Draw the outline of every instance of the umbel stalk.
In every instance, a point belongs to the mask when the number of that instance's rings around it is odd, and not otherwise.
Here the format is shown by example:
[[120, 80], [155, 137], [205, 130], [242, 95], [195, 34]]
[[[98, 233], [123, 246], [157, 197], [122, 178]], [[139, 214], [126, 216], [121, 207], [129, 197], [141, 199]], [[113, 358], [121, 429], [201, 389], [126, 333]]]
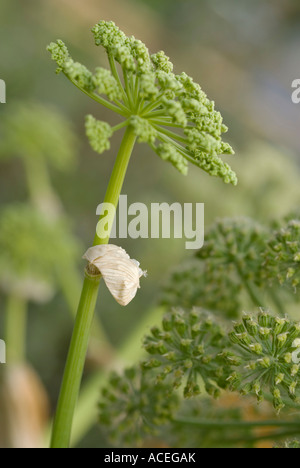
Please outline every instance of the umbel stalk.
[[[91, 328], [93, 318], [96, 304], [101, 276], [92, 274], [87, 268], [75, 323], [65, 369], [52, 432], [51, 448], [69, 448], [73, 418], [80, 388]], [[104, 203], [111, 203], [117, 209], [118, 203], [127, 169], [128, 165], [136, 139], [134, 133], [129, 126], [124, 135], [110, 179], [105, 198]], [[109, 240], [109, 235], [100, 237], [96, 234], [94, 245], [108, 244]], [[114, 219], [112, 217], [108, 222], [109, 226], [106, 232], [110, 233], [111, 231]]]

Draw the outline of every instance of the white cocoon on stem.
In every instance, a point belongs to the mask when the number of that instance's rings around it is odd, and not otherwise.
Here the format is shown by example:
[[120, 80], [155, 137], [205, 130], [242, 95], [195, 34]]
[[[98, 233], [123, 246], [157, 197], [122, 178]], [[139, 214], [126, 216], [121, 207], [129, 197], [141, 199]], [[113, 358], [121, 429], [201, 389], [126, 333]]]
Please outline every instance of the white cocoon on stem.
[[140, 278], [147, 275], [141, 268], [138, 261], [131, 259], [124, 249], [115, 245], [109, 244], [95, 246], [88, 249], [83, 258], [87, 260], [99, 270], [111, 294], [120, 305], [124, 306], [128, 305], [135, 296], [140, 286]]

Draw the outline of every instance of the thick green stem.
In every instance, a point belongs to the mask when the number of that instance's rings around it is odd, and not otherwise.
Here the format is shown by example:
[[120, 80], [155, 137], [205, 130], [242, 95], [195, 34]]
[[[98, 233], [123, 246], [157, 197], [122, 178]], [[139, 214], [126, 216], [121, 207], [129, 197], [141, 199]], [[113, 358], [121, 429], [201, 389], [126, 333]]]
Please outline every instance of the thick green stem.
[[[136, 137], [131, 127], [127, 127], [115, 164], [111, 176], [103, 204], [110, 204], [114, 206], [116, 211], [118, 204], [120, 195], [127, 169], [136, 139]], [[99, 237], [97, 231], [94, 241], [94, 245], [102, 245], [108, 243], [114, 220], [114, 214], [111, 210], [106, 217], [106, 225], [105, 234]], [[103, 212], [100, 217], [101, 218], [106, 210], [104, 205]]]
[[[95, 410], [101, 389], [107, 384], [109, 374], [107, 372], [99, 371], [88, 379], [81, 392], [78, 403], [77, 409], [75, 415], [72, 436], [72, 446], [75, 446], [84, 436], [97, 422], [97, 413]], [[141, 337], [146, 329], [159, 321], [165, 312], [164, 308], [158, 307], [150, 310], [140, 321], [135, 327], [118, 351], [112, 362], [109, 363], [107, 370], [114, 369], [135, 364], [143, 355], [144, 351], [140, 345]]]
[[26, 338], [27, 307], [27, 303], [25, 300], [13, 295], [10, 295], [7, 300], [5, 331], [5, 340], [7, 348], [7, 364], [13, 364], [23, 362], [25, 358]]
[[[100, 280], [100, 276], [93, 276], [86, 274], [75, 323], [66, 365], [53, 428], [51, 446], [53, 448], [65, 448], [69, 447], [74, 413], [78, 397], [88, 345], [91, 326], [93, 320]], [[136, 139], [132, 129], [128, 127], [125, 133], [113, 170], [105, 197], [105, 203], [113, 204], [116, 210], [130, 158]], [[111, 230], [113, 225], [114, 218], [112, 215], [108, 221], [108, 229], [105, 230], [105, 234], [99, 236], [96, 234], [94, 245], [104, 244], [108, 243]]]
[[51, 448], [67, 448], [69, 444], [74, 411], [77, 401], [85, 360], [89, 339], [91, 326], [93, 319], [93, 313], [95, 308], [100, 280], [100, 276], [94, 277], [86, 275], [78, 310], [68, 356], [57, 408], [56, 416], [54, 421]]
[[[73, 318], [75, 319], [76, 317], [77, 310], [80, 297], [80, 293], [82, 282], [81, 276], [77, 270], [76, 265], [69, 265], [69, 269], [67, 273], [60, 268], [57, 273], [58, 275], [61, 288], [63, 294]], [[92, 327], [91, 336], [101, 347], [105, 347], [109, 352], [112, 352], [112, 347], [100, 321], [95, 315]]]

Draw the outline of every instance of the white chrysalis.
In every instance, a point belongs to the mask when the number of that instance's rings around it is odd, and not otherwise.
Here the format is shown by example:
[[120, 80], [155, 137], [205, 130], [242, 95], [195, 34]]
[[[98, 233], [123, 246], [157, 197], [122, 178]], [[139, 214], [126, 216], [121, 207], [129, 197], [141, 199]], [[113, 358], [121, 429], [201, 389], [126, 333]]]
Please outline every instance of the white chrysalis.
[[99, 270], [109, 290], [115, 299], [120, 305], [124, 306], [128, 305], [135, 296], [140, 286], [140, 278], [147, 275], [145, 271], [141, 270], [139, 262], [133, 259], [131, 259], [124, 249], [115, 245], [109, 244], [107, 245], [101, 245], [92, 247], [88, 249], [83, 258], [87, 260]]

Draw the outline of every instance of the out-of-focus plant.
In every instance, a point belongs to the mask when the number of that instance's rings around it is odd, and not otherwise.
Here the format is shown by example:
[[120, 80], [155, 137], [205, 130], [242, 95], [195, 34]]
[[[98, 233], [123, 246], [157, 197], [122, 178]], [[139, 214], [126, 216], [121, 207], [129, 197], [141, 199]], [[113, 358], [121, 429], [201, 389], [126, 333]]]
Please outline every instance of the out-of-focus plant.
[[[150, 356], [140, 364], [142, 371], [154, 379], [157, 385], [164, 383], [180, 398], [177, 390], [182, 388], [184, 398], [180, 404], [184, 410], [174, 411], [169, 418], [169, 424], [163, 432], [165, 441], [171, 440], [171, 435], [176, 428], [177, 436], [184, 431], [198, 428], [200, 437], [194, 436], [195, 446], [204, 447], [207, 440], [200, 435], [207, 429], [213, 429], [212, 445], [223, 446], [238, 444], [245, 446], [299, 435], [300, 385], [299, 351], [300, 347], [300, 323], [288, 313], [290, 304], [300, 299], [296, 282], [298, 273], [298, 238], [296, 234], [299, 221], [288, 216], [281, 221], [262, 226], [249, 219], [241, 218], [219, 220], [208, 232], [205, 244], [191, 264], [191, 273], [186, 263], [185, 270], [173, 274], [167, 287], [164, 303], [175, 308], [165, 315], [160, 326], [154, 326], [144, 340], [144, 348]], [[224, 409], [222, 420], [213, 416], [207, 417], [206, 412], [192, 413], [195, 403], [202, 400], [204, 394], [217, 398], [230, 392], [238, 392], [240, 396], [236, 404], [237, 413]], [[246, 401], [250, 396], [256, 398], [260, 404], [264, 399], [280, 417], [269, 418], [261, 417], [259, 407], [257, 419], [247, 421], [238, 410], [240, 402]], [[192, 306], [205, 307], [211, 299], [207, 298], [215, 287], [219, 292], [210, 312]], [[238, 309], [223, 308], [228, 302], [219, 300], [232, 292], [234, 304], [238, 304]], [[136, 445], [141, 444], [130, 428], [130, 411], [127, 415], [127, 438], [131, 434]], [[106, 400], [100, 407], [100, 423], [109, 410], [109, 404]], [[183, 290], [190, 277], [195, 279], [182, 299], [176, 291]], [[201, 276], [218, 269], [216, 277], [210, 275], [206, 288]], [[239, 437], [233, 437], [234, 433], [224, 435], [223, 429], [240, 429]], [[108, 435], [114, 424], [113, 408], [116, 403], [111, 401], [111, 428], [106, 424]], [[256, 308], [253, 313], [243, 313], [242, 304]], [[145, 422], [151, 434], [156, 435], [158, 428]], [[232, 324], [230, 319], [234, 313], [237, 320]], [[199, 279], [199, 290], [197, 290], [197, 274]], [[266, 428], [266, 433], [256, 431]], [[139, 399], [138, 390], [134, 397]], [[118, 435], [122, 438], [121, 428]], [[271, 304], [270, 310], [265, 308]], [[290, 270], [292, 264], [293, 275]], [[271, 310], [277, 308], [276, 313]]]
[[31, 301], [43, 303], [49, 301], [58, 287], [64, 287], [63, 270], [66, 263], [71, 262], [80, 249], [80, 245], [73, 237], [70, 229], [66, 222], [60, 221], [50, 221], [29, 204], [12, 204], [2, 209], [0, 213], [0, 287], [7, 297], [6, 340], [9, 351], [9, 361], [11, 356], [16, 354], [21, 361], [24, 356], [24, 346], [27, 302]]
[[55, 219], [62, 214], [62, 205], [51, 185], [48, 167], [52, 166], [59, 171], [67, 171], [72, 169], [76, 163], [78, 142], [74, 131], [64, 116], [56, 110], [43, 104], [28, 102], [12, 103], [2, 117], [0, 133], [0, 159], [21, 158], [25, 171], [28, 190], [31, 201], [46, 217]]
[[[284, 304], [297, 301], [299, 297], [295, 293], [295, 282], [298, 274], [297, 261], [298, 246], [295, 231], [298, 224], [297, 220], [290, 220], [290, 215], [287, 221], [265, 224], [259, 223], [249, 218], [238, 217], [217, 220], [208, 231], [205, 245], [193, 258], [186, 261], [177, 269], [173, 272], [170, 279], [164, 287], [160, 303], [168, 307], [177, 306], [186, 307], [201, 306], [227, 317], [239, 317], [242, 309], [254, 305], [260, 307], [272, 303], [281, 317], [285, 314]], [[279, 282], [283, 287], [278, 288]], [[289, 241], [293, 235], [293, 242]], [[282, 262], [284, 257], [287, 263]]]
[[[30, 203], [34, 209], [20, 205], [19, 223], [24, 223], [24, 236], [35, 238], [35, 232], [30, 230], [30, 220], [33, 215], [35, 221], [34, 226], [39, 222], [40, 226], [44, 226], [44, 238], [49, 237], [53, 239], [53, 234], [57, 225], [57, 240], [60, 236], [66, 242], [65, 247], [67, 251], [69, 245], [79, 244], [68, 226], [69, 222], [65, 214], [59, 197], [52, 186], [49, 169], [51, 165], [58, 170], [68, 171], [76, 164], [78, 143], [75, 133], [63, 115], [56, 110], [43, 104], [28, 102], [20, 102], [11, 104], [3, 116], [0, 132], [0, 159], [4, 160], [19, 157], [22, 162], [25, 172]], [[70, 255], [69, 262], [70, 273], [67, 277], [61, 269], [57, 268], [57, 275], [60, 275], [60, 285], [63, 291], [71, 311], [75, 314], [76, 290], [80, 284], [75, 257]], [[10, 219], [14, 218], [14, 223], [18, 219], [17, 205], [11, 209], [15, 214], [11, 214]], [[24, 239], [20, 234], [14, 249], [19, 249], [18, 244]], [[53, 264], [45, 262], [45, 271], [51, 269]], [[26, 221], [26, 208], [30, 214]], [[35, 245], [36, 252], [39, 247], [38, 241]], [[17, 226], [19, 230], [18, 234], [22, 232], [21, 226]], [[34, 271], [34, 262], [31, 260], [31, 265]], [[48, 247], [42, 255], [47, 255]], [[7, 218], [6, 214], [6, 229], [8, 229]]]
[[[220, 156], [233, 153], [231, 146], [223, 141], [222, 136], [227, 130], [220, 113], [215, 110], [214, 103], [210, 101], [200, 87], [185, 72], [178, 75], [173, 74], [173, 65], [163, 51], [150, 56], [146, 45], [132, 37], [128, 37], [112, 22], [100, 21], [92, 30], [96, 46], [103, 46], [107, 54], [110, 70], [97, 67], [94, 74], [83, 65], [73, 60], [64, 42], [60, 40], [50, 44], [48, 49], [57, 65], [57, 73], [63, 73], [74, 85], [91, 98], [122, 117], [121, 123], [113, 127], [106, 122], [99, 121], [89, 114], [86, 119], [86, 132], [93, 150], [101, 153], [110, 148], [110, 139], [116, 131], [126, 128], [123, 139], [109, 183], [104, 202], [117, 207], [119, 198], [129, 161], [136, 141], [148, 144], [163, 160], [168, 161], [182, 173], [186, 175], [189, 162], [199, 167], [211, 175], [221, 178], [224, 182], [236, 185], [237, 181], [236, 175]], [[79, 390], [92, 319], [97, 298], [100, 279], [100, 272], [92, 261], [86, 270], [86, 274], [61, 390], [52, 436], [52, 447], [65, 447], [69, 445], [73, 416]], [[115, 215], [110, 214], [106, 223], [95, 236], [93, 250], [96, 259], [109, 250], [96, 247], [108, 244]]]
[[[61, 289], [67, 299], [70, 309], [74, 309], [74, 294], [73, 285], [77, 280], [76, 266], [74, 259], [80, 250], [80, 243], [75, 238], [63, 213], [61, 202], [51, 185], [48, 167], [49, 162], [58, 169], [65, 170], [74, 165], [76, 157], [76, 137], [66, 120], [60, 113], [44, 105], [24, 102], [16, 104], [12, 103], [2, 117], [0, 135], [0, 161], [17, 157], [21, 158], [25, 172], [30, 202], [9, 204], [1, 208], [0, 215], [0, 288], [6, 302], [5, 313], [3, 318], [5, 339], [7, 350], [7, 365], [1, 374], [0, 404], [3, 417], [1, 421], [0, 445], [4, 447], [18, 448], [39, 447], [43, 444], [42, 436], [48, 417], [48, 398], [45, 390], [34, 370], [26, 362], [27, 310], [30, 302], [41, 303], [48, 302], [53, 296], [57, 289]], [[70, 276], [73, 276], [73, 283], [69, 282], [63, 272], [66, 261], [70, 266]]]
[[1, 413], [0, 436], [0, 448], [42, 448], [43, 444], [43, 433], [47, 424], [49, 416], [49, 407], [48, 396], [44, 387], [36, 373], [31, 366], [25, 363], [9, 363], [0, 374], [0, 409]]

